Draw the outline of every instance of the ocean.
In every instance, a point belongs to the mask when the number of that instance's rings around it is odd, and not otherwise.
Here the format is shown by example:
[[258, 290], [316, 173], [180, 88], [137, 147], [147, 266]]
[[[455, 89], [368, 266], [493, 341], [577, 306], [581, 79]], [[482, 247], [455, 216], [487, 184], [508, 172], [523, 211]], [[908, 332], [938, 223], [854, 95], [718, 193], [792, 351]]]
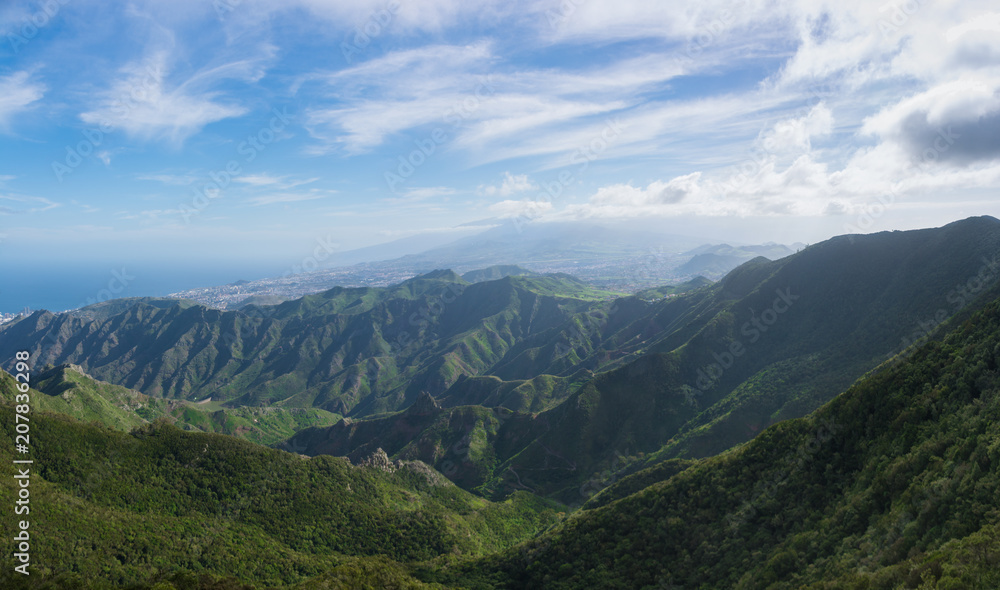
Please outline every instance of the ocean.
[[73, 309], [112, 298], [147, 296], [162, 296], [187, 289], [225, 285], [241, 279], [253, 280], [282, 275], [282, 267], [275, 265], [262, 266], [246, 265], [214, 265], [200, 268], [159, 264], [113, 266], [58, 263], [50, 264], [13, 264], [0, 264], [0, 313], [16, 313], [27, 307], [33, 310], [44, 309], [55, 312]]

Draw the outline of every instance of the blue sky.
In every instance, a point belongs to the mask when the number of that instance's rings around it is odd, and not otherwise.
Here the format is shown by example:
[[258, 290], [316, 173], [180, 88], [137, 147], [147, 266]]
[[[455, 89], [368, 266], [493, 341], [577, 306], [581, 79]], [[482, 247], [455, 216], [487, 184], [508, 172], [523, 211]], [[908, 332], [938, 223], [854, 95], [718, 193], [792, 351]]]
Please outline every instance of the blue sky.
[[570, 0], [525, 2], [436, 0], [351, 1], [291, 0], [53, 0], [38, 2], [0, 2], [0, 255], [4, 262], [58, 260], [116, 267], [124, 260], [150, 260], [194, 265], [241, 264], [283, 268], [308, 255], [324, 240], [342, 251], [418, 234], [464, 235], [502, 219], [644, 221], [669, 231], [747, 241], [817, 241], [841, 233], [932, 226], [973, 215], [1000, 215], [1000, 13], [991, 2], [740, 1]]

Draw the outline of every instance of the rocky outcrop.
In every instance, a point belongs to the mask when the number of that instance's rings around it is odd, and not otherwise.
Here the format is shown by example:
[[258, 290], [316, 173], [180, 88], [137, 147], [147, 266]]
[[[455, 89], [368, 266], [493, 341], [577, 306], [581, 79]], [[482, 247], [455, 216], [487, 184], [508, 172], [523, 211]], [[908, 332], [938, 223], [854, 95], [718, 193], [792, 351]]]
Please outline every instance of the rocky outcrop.
[[359, 461], [357, 466], [379, 469], [390, 473], [394, 472], [402, 466], [401, 461], [391, 461], [383, 449], [379, 447], [373, 452]]

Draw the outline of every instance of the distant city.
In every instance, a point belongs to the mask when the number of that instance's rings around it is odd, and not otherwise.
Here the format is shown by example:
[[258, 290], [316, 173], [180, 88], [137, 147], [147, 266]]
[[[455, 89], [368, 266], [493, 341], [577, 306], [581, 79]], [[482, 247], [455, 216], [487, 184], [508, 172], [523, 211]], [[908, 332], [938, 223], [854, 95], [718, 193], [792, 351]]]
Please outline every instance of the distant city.
[[0, 312], [0, 325], [17, 319], [23, 317], [29, 316], [34, 311], [27, 307], [18, 312], [10, 313]]

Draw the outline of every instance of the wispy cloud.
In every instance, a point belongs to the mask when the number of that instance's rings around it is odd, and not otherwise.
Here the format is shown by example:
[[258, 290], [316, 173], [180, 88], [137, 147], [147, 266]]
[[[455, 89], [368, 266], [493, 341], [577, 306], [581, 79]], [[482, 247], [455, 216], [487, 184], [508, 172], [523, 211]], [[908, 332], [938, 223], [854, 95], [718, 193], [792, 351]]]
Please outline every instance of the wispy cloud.
[[270, 193], [249, 198], [245, 202], [252, 206], [261, 206], [277, 204], [285, 204], [306, 201], [310, 201], [327, 198], [335, 194], [335, 191], [319, 190], [314, 190], [303, 192]]
[[537, 189], [538, 185], [529, 180], [528, 175], [513, 175], [509, 172], [505, 172], [503, 182], [498, 185], [480, 185], [477, 189], [477, 194], [484, 196], [493, 196], [508, 197], [515, 194]]
[[76, 200], [71, 200], [71, 204], [72, 204], [82, 209], [84, 213], [94, 213], [102, 211], [100, 208], [92, 206], [88, 204], [80, 202]]
[[206, 67], [181, 80], [174, 80], [169, 76], [171, 65], [168, 51], [158, 51], [147, 59], [131, 63], [123, 67], [109, 88], [99, 94], [92, 109], [79, 115], [85, 123], [120, 129], [132, 136], [144, 140], [162, 140], [178, 146], [191, 136], [199, 132], [208, 124], [245, 114], [250, 109], [229, 98], [215, 87], [222, 81], [228, 79], [252, 80], [260, 76], [258, 60], [244, 60]]
[[46, 86], [38, 82], [32, 82], [30, 73], [21, 71], [4, 76], [0, 76], [0, 129], [8, 129], [12, 118], [16, 115], [24, 111], [43, 98], [46, 90]]
[[43, 212], [58, 207], [58, 204], [43, 197], [5, 194], [0, 194], [0, 214], [27, 214]]
[[193, 174], [139, 174], [136, 178], [143, 180], [154, 181], [169, 185], [180, 186], [188, 186], [202, 178]]
[[589, 118], [611, 113], [642, 103], [645, 91], [657, 89], [685, 71], [684, 67], [655, 55], [626, 59], [610, 65], [572, 70], [545, 68], [497, 69], [501, 60], [490, 43], [483, 42], [462, 46], [443, 45], [395, 52], [360, 65], [310, 79], [321, 79], [327, 84], [326, 97], [337, 100], [337, 108], [311, 110], [308, 114], [310, 132], [322, 142], [315, 149], [320, 153], [337, 150], [350, 155], [372, 151], [397, 134], [430, 125], [445, 129], [457, 148], [488, 152], [560, 129], [586, 123]]
[[255, 187], [266, 187], [270, 189], [287, 190], [299, 186], [312, 183], [318, 181], [318, 177], [303, 179], [291, 179], [287, 176], [274, 176], [266, 174], [250, 174], [236, 177], [234, 180], [239, 183], [246, 184]]
[[398, 200], [403, 201], [421, 201], [438, 197], [450, 196], [456, 194], [456, 190], [450, 187], [440, 186], [434, 187], [416, 187], [406, 190]]

